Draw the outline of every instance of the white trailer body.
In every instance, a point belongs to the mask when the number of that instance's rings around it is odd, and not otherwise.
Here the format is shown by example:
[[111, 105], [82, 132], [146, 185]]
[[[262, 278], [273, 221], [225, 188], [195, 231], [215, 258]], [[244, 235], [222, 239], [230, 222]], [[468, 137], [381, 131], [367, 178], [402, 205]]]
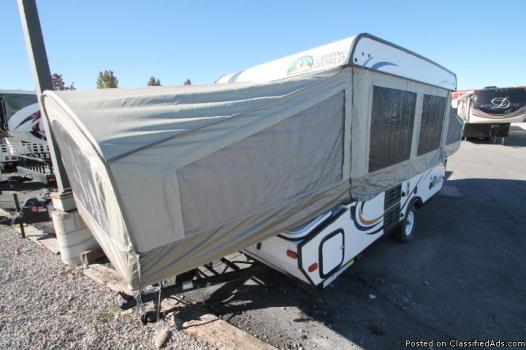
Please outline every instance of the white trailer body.
[[39, 106], [35, 92], [20, 90], [0, 90], [0, 128], [4, 136], [15, 138], [21, 142], [35, 144], [42, 144], [47, 143]]
[[[39, 106], [35, 92], [19, 90], [0, 90], [0, 131], [1, 135], [0, 152], [0, 167], [2, 168], [16, 165], [21, 161], [21, 157], [26, 157], [37, 158], [40, 160], [50, 162], [50, 157]], [[22, 168], [22, 176], [35, 173], [28, 169], [26, 174]]]
[[283, 273], [298, 279], [309, 285], [324, 288], [332, 282], [353, 263], [355, 257], [382, 236], [394, 230], [402, 230], [399, 234], [408, 236], [414, 233], [415, 218], [413, 211], [410, 218], [405, 217], [415, 206], [419, 207], [441, 190], [445, 175], [445, 164], [440, 164], [435, 167], [406, 181], [382, 193], [367, 201], [354, 201], [340, 205], [299, 227], [253, 245], [245, 250], [248, 255], [265, 264]]

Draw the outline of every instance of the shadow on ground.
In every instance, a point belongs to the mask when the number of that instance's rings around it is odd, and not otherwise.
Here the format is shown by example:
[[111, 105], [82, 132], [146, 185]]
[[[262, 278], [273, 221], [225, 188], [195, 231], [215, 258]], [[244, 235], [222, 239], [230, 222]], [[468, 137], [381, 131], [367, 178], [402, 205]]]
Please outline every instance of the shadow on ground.
[[524, 129], [520, 127], [515, 125], [510, 125], [509, 136], [505, 138], [497, 137], [492, 137], [488, 139], [468, 139], [467, 141], [474, 144], [502, 144], [503, 146], [514, 147], [526, 147], [526, 133]]

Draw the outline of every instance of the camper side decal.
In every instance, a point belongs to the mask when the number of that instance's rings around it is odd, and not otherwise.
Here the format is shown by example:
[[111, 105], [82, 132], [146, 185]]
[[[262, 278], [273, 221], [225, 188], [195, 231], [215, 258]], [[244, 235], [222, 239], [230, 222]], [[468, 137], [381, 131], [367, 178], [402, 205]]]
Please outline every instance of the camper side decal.
[[290, 66], [287, 71], [287, 75], [288, 75], [301, 72], [305, 72], [311, 70], [313, 65], [314, 60], [313, 60], [312, 56], [302, 56], [293, 62]]
[[39, 142], [46, 141], [46, 137], [43, 126], [40, 110], [38, 104], [32, 104], [21, 109], [11, 116], [8, 121], [8, 132], [14, 137], [20, 138], [22, 141], [31, 142]]
[[337, 66], [345, 63], [347, 56], [348, 52], [345, 50], [339, 50], [317, 56], [309, 55], [302, 56], [298, 59], [294, 60], [287, 70], [287, 75], [299, 73], [303, 73], [311, 70], [315, 70], [332, 66]]
[[363, 64], [362, 66], [368, 68], [375, 70], [378, 70], [383, 67], [388, 66], [398, 66], [398, 65], [392, 62], [386, 61], [381, 61], [374, 64], [370, 67], [367, 67], [367, 64], [373, 60], [374, 58], [375, 57], [370, 54], [368, 54], [368, 58], [367, 59]]
[[383, 229], [383, 214], [373, 219], [368, 220], [364, 218], [363, 213], [365, 202], [360, 202], [360, 204], [356, 204], [350, 208], [351, 219], [355, 225], [358, 230], [364, 233], [371, 235], [375, 234], [379, 232]]

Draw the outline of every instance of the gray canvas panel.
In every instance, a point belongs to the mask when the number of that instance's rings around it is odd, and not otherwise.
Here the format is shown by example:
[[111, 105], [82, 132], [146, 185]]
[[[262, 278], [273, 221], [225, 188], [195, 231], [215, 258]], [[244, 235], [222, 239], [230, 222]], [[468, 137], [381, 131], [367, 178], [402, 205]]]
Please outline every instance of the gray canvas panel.
[[89, 219], [94, 222], [100, 231], [104, 231], [104, 237], [114, 243], [118, 249], [124, 252], [132, 252], [132, 239], [124, 219], [122, 211], [117, 199], [116, 192], [109, 172], [105, 164], [89, 141], [68, 117], [64, 116], [64, 111], [52, 100], [46, 100], [46, 106], [51, 126], [62, 136], [56, 139], [62, 152], [65, 169], [71, 183], [74, 197], [78, 204], [82, 204], [90, 215]]
[[379, 193], [406, 180], [435, 166], [444, 160], [443, 155], [437, 150], [428, 153], [413, 160], [402, 162], [375, 172], [374, 175], [368, 175], [355, 178], [352, 179], [352, 187], [351, 191], [353, 199], [361, 201], [369, 200]]
[[[322, 76], [317, 75], [315, 83], [309, 83], [306, 88], [268, 103], [258, 109], [254, 109], [188, 133], [182, 134], [161, 143], [154, 144], [107, 164], [110, 172], [115, 180], [114, 188], [119, 197], [119, 205], [124, 213], [135, 243], [134, 247], [139, 254], [185, 238], [186, 234], [183, 224], [177, 175], [180, 168], [203, 158], [270, 127], [346, 89], [350, 84], [350, 70], [326, 73]], [[144, 216], [156, 218], [154, 224], [149, 220], [144, 220]], [[261, 86], [253, 86], [256, 91]], [[228, 90], [229, 86], [223, 86]]]
[[187, 235], [206, 230], [292, 200], [301, 195], [316, 193], [319, 189], [342, 180], [343, 159], [344, 93], [340, 93], [277, 124], [178, 170], [178, 179], [180, 190], [185, 231]]
[[46, 96], [57, 96], [57, 100], [90, 140], [104, 160], [113, 160], [124, 155], [167, 139], [193, 131], [251, 110], [259, 108], [288, 95], [299, 91], [318, 79], [310, 77], [302, 77], [302, 79], [291, 79], [271, 84], [253, 84], [239, 83], [224, 85], [202, 85], [178, 87], [153, 87], [138, 89], [126, 89], [71, 91], [60, 91], [46, 92]]
[[462, 143], [460, 139], [459, 141], [446, 145], [442, 148], [442, 155], [444, 159], [450, 156], [456, 152], [460, 147]]
[[81, 202], [76, 202], [78, 211], [87, 227], [93, 235], [95, 239], [102, 249], [106, 256], [110, 261], [113, 267], [125, 280], [131, 288], [135, 289], [142, 288], [147, 285], [140, 285], [142, 271], [139, 262], [139, 255], [132, 251], [123, 250], [119, 245], [111, 239], [108, 239], [108, 233], [102, 230], [92, 218], [90, 211], [83, 206]]
[[176, 171], [169, 171], [173, 162], [167, 157], [161, 157], [156, 154], [148, 152], [150, 162], [143, 162], [127, 157], [109, 164], [109, 168], [113, 177], [116, 181], [114, 186], [119, 195], [120, 206], [125, 214], [134, 242], [134, 250], [140, 254], [161, 245], [184, 239], [185, 235], [182, 219], [180, 198]]
[[82, 218], [114, 267], [127, 281], [138, 280], [140, 272], [139, 270], [137, 256], [133, 250], [132, 241], [113, 190], [112, 184], [105, 167], [95, 150], [88, 141], [68, 118], [55, 119], [62, 113], [52, 101], [48, 101], [46, 107], [52, 114], [51, 123], [54, 131], [57, 135], [66, 171], [71, 184], [75, 201]]
[[462, 136], [463, 120], [457, 116], [456, 109], [450, 108], [448, 119], [449, 117], [448, 127], [447, 131], [446, 146], [460, 141]]
[[303, 224], [320, 213], [326, 211], [343, 202], [350, 200], [350, 185], [348, 181], [344, 181], [325, 189], [321, 192], [314, 195], [303, 196], [290, 203], [285, 203], [275, 207], [266, 209], [258, 213], [220, 227], [191, 236], [184, 240], [152, 250], [141, 255], [140, 262], [142, 274], [140, 283], [134, 281], [132, 288], [136, 289], [163, 279], [167, 276], [173, 276], [237, 251], [270, 237]]
[[400, 162], [409, 159], [410, 155], [415, 111], [416, 105], [416, 93], [396, 89], [374, 86], [371, 118], [370, 137], [369, 166], [369, 171], [372, 172]]
[[425, 94], [423, 99], [423, 103], [419, 135], [418, 150], [417, 154], [421, 155], [437, 149], [439, 148], [442, 134], [442, 126], [444, 122], [444, 117], [446, 102], [446, 98], [441, 96], [437, 96]]

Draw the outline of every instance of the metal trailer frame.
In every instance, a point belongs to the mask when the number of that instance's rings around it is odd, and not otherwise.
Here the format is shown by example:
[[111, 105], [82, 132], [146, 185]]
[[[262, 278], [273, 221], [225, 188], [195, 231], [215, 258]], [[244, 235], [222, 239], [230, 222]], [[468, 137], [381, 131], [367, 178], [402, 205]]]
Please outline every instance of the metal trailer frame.
[[[165, 282], [157, 283], [142, 290], [140, 290], [131, 295], [119, 291], [122, 301], [119, 306], [122, 310], [126, 310], [136, 306], [141, 320], [144, 324], [158, 321], [161, 317], [161, 305], [162, 299], [192, 291], [228, 282], [243, 281], [254, 277], [255, 274], [265, 271], [268, 267], [249, 257], [243, 254], [247, 259], [246, 261], [236, 260], [231, 260], [225, 257], [221, 258], [216, 265], [212, 262], [177, 276], [174, 282], [169, 284]], [[154, 302], [154, 311], [144, 311], [143, 303]]]

